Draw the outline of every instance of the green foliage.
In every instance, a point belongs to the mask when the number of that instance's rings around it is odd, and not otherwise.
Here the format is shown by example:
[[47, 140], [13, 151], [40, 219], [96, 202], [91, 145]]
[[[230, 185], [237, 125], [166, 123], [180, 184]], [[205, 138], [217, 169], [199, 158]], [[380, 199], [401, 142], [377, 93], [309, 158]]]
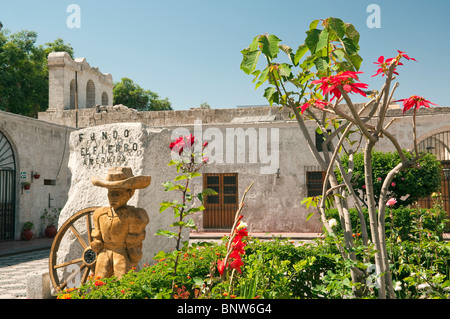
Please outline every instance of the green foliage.
[[0, 110], [37, 118], [38, 112], [45, 111], [48, 107], [48, 75], [47, 58], [49, 53], [55, 51], [66, 51], [73, 57], [73, 49], [69, 44], [65, 44], [63, 40], [59, 38], [53, 42], [42, 45], [35, 45], [38, 37], [37, 32], [25, 30], [8, 35], [8, 31], [2, 30], [0, 33]]
[[[396, 175], [389, 187], [388, 198], [394, 197], [397, 201], [397, 206], [406, 206], [412, 204], [421, 198], [425, 198], [438, 191], [441, 185], [441, 174], [442, 170], [440, 161], [432, 154], [427, 153], [417, 161], [417, 165], [400, 172]], [[374, 197], [377, 204], [380, 195], [381, 187], [389, 171], [402, 161], [397, 153], [374, 151], [372, 153], [372, 167], [374, 191]], [[356, 191], [360, 191], [361, 198], [364, 198], [365, 190], [364, 157], [364, 153], [354, 154], [354, 170], [352, 182]], [[346, 170], [348, 169], [348, 155], [343, 155], [341, 161]], [[341, 183], [340, 171], [336, 169], [335, 173]], [[411, 154], [405, 151], [404, 153], [407, 158], [411, 159]]]
[[[243, 56], [240, 68], [247, 74], [253, 75], [256, 89], [265, 83], [269, 84], [264, 92], [264, 96], [271, 104], [288, 105], [289, 98], [296, 98], [298, 106], [305, 95], [305, 91], [315, 76], [320, 77], [328, 75], [330, 71], [355, 71], [359, 70], [362, 60], [358, 53], [359, 49], [359, 34], [352, 24], [344, 23], [341, 19], [330, 17], [323, 20], [315, 20], [310, 24], [305, 41], [295, 50], [287, 45], [281, 44], [281, 39], [274, 35], [265, 34], [256, 36], [249, 47], [241, 51]], [[286, 54], [290, 63], [278, 63], [274, 62], [281, 50]], [[261, 53], [266, 58], [267, 66], [263, 69], [258, 69], [258, 64]], [[288, 91], [284, 83], [288, 83], [301, 92]], [[316, 68], [317, 74], [312, 74], [312, 68]], [[305, 57], [308, 50], [311, 54]]]
[[[356, 264], [343, 258], [336, 248], [335, 241], [340, 239], [334, 236], [328, 236], [313, 242], [297, 244], [290, 240], [275, 238], [265, 241], [250, 237], [243, 258], [242, 276], [235, 274], [231, 283], [222, 281], [217, 270], [217, 260], [226, 254], [225, 245], [218, 243], [199, 243], [184, 246], [181, 250], [167, 253], [161, 252], [153, 258], [157, 261], [152, 266], [146, 265], [139, 271], [132, 270], [121, 278], [97, 279], [93, 278], [77, 289], [69, 289], [60, 293], [57, 298], [66, 299], [143, 299], [147, 298], [206, 299], [254, 298], [271, 299], [332, 299], [353, 298], [353, 288], [363, 288], [366, 292], [366, 298], [376, 298], [376, 291], [369, 276], [365, 284], [353, 284], [348, 269]], [[401, 289], [396, 292], [399, 298], [445, 298], [449, 297], [450, 243], [440, 241], [424, 232], [420, 243], [404, 240], [398, 240], [394, 235], [389, 237], [388, 249], [392, 263], [393, 280], [400, 282]], [[361, 245], [355, 251], [358, 255], [370, 248]], [[370, 260], [367, 264], [357, 263], [361, 269], [367, 269], [371, 264]], [[174, 267], [178, 255], [178, 271], [174, 274]], [[172, 296], [172, 282], [175, 290]]]
[[163, 99], [160, 99], [158, 94], [149, 90], [145, 90], [137, 84], [133, 82], [130, 78], [123, 77], [120, 82], [115, 83], [113, 91], [113, 104], [122, 104], [128, 107], [133, 108], [140, 111], [151, 111], [172, 110], [171, 104], [167, 98]]

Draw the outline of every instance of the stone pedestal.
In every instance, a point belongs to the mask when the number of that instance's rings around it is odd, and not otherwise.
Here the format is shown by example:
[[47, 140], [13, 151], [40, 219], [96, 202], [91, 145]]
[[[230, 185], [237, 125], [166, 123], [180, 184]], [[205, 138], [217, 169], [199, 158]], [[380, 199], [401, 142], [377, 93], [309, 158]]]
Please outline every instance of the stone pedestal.
[[[171, 159], [169, 146], [171, 139], [171, 131], [167, 129], [160, 129], [150, 128], [140, 123], [118, 123], [82, 129], [72, 132], [70, 138], [70, 151], [69, 168], [72, 174], [68, 200], [61, 213], [59, 220], [59, 228], [70, 217], [82, 209], [94, 206], [109, 206], [106, 189], [93, 186], [90, 180], [91, 176], [96, 175], [105, 176], [109, 168], [113, 166], [124, 166], [131, 167], [134, 175], [150, 175], [152, 179], [149, 187], [137, 191], [127, 204], [145, 209], [149, 217], [150, 221], [146, 228], [146, 235], [143, 245], [143, 256], [137, 268], [146, 263], [153, 264], [153, 256], [161, 250], [166, 251], [175, 248], [176, 240], [154, 235], [160, 229], [169, 229], [169, 225], [174, 222], [173, 215], [169, 210], [159, 214], [160, 201], [175, 199], [170, 197], [177, 194], [165, 192], [162, 183], [173, 179], [176, 175], [176, 170], [172, 167], [166, 166]], [[58, 260], [72, 260], [81, 256], [82, 248], [73, 235], [61, 243], [58, 255]], [[184, 240], [188, 240], [189, 232], [187, 231], [183, 234]]]

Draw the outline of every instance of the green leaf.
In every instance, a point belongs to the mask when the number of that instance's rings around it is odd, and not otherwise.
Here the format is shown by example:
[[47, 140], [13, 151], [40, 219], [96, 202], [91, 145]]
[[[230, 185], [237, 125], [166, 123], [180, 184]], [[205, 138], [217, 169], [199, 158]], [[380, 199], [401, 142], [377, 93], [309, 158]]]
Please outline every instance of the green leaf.
[[309, 221], [309, 220], [315, 213], [316, 212], [312, 212], [308, 214], [306, 220]]
[[305, 55], [308, 50], [308, 46], [305, 44], [301, 44], [298, 48], [295, 55], [293, 63], [296, 67], [297, 66], [302, 57]]
[[288, 77], [292, 74], [291, 66], [285, 63], [283, 63], [279, 65], [279, 72], [281, 76]]
[[346, 27], [345, 23], [340, 19], [338, 18], [334, 18], [330, 17], [329, 19], [328, 17], [328, 24], [329, 28], [335, 32], [337, 36], [337, 37], [342, 39], [345, 35]]
[[360, 49], [358, 44], [357, 44], [349, 38], [345, 38], [341, 40], [343, 41], [345, 52], [349, 55], [357, 54], [357, 53], [359, 50]]
[[250, 51], [246, 49], [240, 52], [243, 54], [243, 60], [242, 60], [240, 68], [247, 74], [248, 74], [252, 73], [255, 69], [259, 59], [261, 52], [260, 50], [256, 50]]
[[294, 64], [295, 55], [291, 52], [293, 52], [292, 48], [286, 45], [279, 44], [279, 48], [288, 55], [289, 58], [292, 63]]
[[321, 32], [321, 30], [315, 29], [305, 32], [307, 33], [307, 36], [305, 40], [305, 43], [312, 54], [314, 54], [316, 51], [316, 47], [319, 40], [319, 36]]
[[176, 176], [174, 180], [175, 181], [183, 180], [188, 178], [188, 176], [184, 174], [182, 175]]
[[[272, 106], [274, 102], [277, 103], [278, 103], [278, 91], [276, 91], [275, 87], [270, 87], [266, 88], [263, 96], [268, 100], [271, 106]], [[276, 96], [275, 95], [276, 92]], [[276, 98], [276, 101], [275, 99]]]
[[310, 23], [309, 28], [310, 30], [315, 29], [316, 29], [320, 20], [319, 19], [315, 19], [317, 20], [314, 20]]
[[190, 208], [187, 212], [187, 214], [195, 213], [196, 212], [202, 211], [206, 208], [204, 206], [200, 206], [198, 207], [194, 207]]
[[354, 43], [359, 43], [360, 34], [359, 33], [352, 24], [348, 23], [345, 24], [346, 28], [346, 32], [345, 33], [347, 37], [351, 39]]
[[167, 230], [158, 230], [155, 235], [160, 235], [165, 236], [169, 238], [173, 238], [177, 236], [177, 233], [172, 232]]
[[185, 227], [187, 227], [193, 229], [197, 229], [195, 223], [193, 219], [189, 219], [188, 222], [185, 223]]
[[186, 225], [187, 224], [183, 221], [178, 221], [173, 223], [169, 226], [172, 227], [180, 227], [180, 226], [182, 227]]
[[314, 61], [314, 63], [316, 67], [319, 72], [325, 72], [329, 66], [328, 57], [317, 57]]
[[209, 188], [205, 188], [202, 192], [203, 195], [215, 195], [218, 193], [213, 189]]
[[175, 160], [171, 160], [168, 164], [168, 166], [170, 166], [180, 164], [180, 161]]
[[276, 57], [279, 51], [279, 47], [278, 44], [281, 40], [277, 37], [274, 35], [261, 35], [259, 41], [262, 45], [261, 51], [267, 56], [272, 59]]
[[264, 83], [269, 78], [269, 74], [270, 68], [268, 65], [260, 74], [259, 80], [256, 84], [255, 89], [256, 89]]
[[192, 172], [190, 173], [189, 174], [189, 178], [192, 178], [190, 179], [201, 176], [201, 173], [197, 172]]
[[360, 70], [359, 69], [363, 60], [358, 54], [354, 54], [354, 55], [349, 56], [349, 59], [352, 64], [355, 68], [356, 70]]
[[316, 47], [315, 52], [317, 52], [327, 47], [329, 34], [327, 29], [323, 29], [320, 34], [318, 38], [318, 41]]

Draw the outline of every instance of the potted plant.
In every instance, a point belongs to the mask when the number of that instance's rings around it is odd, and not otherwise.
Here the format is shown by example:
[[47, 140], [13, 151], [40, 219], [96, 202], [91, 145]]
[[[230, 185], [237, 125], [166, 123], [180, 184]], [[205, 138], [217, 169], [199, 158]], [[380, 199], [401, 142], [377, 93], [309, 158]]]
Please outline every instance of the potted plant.
[[25, 183], [22, 183], [22, 185], [25, 190], [29, 190], [31, 186], [31, 183], [27, 182], [23, 182]]
[[36, 179], [39, 179], [40, 177], [40, 173], [38, 172], [34, 172], [33, 176], [35, 180]]
[[22, 239], [28, 241], [32, 239], [33, 238], [33, 234], [32, 229], [34, 226], [34, 225], [30, 220], [23, 225], [21, 236]]
[[52, 238], [56, 236], [57, 230], [56, 224], [61, 210], [61, 208], [57, 209], [58, 208], [53, 208], [50, 213], [47, 209], [44, 209], [44, 213], [40, 216], [46, 226], [45, 233], [45, 234], [48, 238]]

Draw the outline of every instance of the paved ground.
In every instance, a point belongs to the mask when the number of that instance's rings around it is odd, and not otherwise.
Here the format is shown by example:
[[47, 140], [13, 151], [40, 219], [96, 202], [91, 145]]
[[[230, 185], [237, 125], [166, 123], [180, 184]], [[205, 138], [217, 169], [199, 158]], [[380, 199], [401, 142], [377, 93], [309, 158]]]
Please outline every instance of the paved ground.
[[27, 279], [27, 274], [48, 269], [48, 258], [50, 251], [49, 249], [35, 251], [0, 257], [0, 299], [26, 299], [27, 297], [26, 287]]

